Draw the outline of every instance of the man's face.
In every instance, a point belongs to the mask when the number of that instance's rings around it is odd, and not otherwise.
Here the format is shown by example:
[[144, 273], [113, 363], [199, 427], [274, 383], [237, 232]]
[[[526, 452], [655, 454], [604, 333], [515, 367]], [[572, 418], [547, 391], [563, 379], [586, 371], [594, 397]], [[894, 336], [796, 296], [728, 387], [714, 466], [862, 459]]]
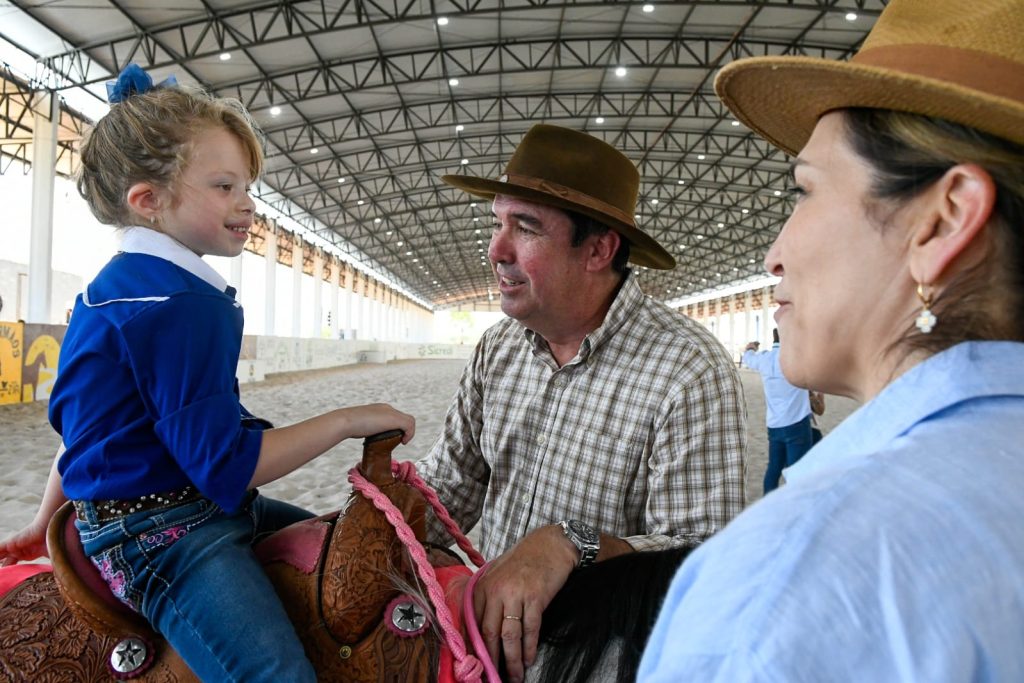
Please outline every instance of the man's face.
[[567, 213], [558, 209], [498, 194], [493, 203], [492, 210], [495, 220], [488, 250], [488, 257], [497, 278], [503, 312], [545, 337], [547, 331], [564, 327], [568, 316], [572, 315], [575, 292], [585, 271], [584, 249], [571, 247], [572, 225]]

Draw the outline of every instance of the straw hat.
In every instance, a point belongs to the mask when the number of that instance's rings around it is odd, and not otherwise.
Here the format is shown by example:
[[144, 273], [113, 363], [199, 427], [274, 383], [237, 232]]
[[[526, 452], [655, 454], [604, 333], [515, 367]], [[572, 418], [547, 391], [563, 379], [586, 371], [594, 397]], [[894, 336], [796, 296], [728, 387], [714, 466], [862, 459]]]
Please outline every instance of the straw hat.
[[523, 138], [506, 167], [506, 172], [496, 180], [469, 176], [443, 175], [441, 181], [477, 196], [490, 200], [499, 194], [581, 213], [607, 225], [630, 243], [630, 262], [655, 269], [670, 269], [676, 267], [675, 259], [652, 238], [635, 226], [634, 215], [639, 189], [639, 175], [635, 166], [624, 154], [605, 142], [582, 132], [545, 124], [539, 124], [532, 127]]
[[1024, 0], [890, 0], [858, 53], [848, 62], [799, 57], [761, 57], [738, 60], [722, 68], [715, 81], [715, 91], [740, 121], [789, 154], [796, 154], [806, 144], [819, 117], [832, 110], [853, 107], [889, 109], [932, 116], [969, 126], [1024, 145]]

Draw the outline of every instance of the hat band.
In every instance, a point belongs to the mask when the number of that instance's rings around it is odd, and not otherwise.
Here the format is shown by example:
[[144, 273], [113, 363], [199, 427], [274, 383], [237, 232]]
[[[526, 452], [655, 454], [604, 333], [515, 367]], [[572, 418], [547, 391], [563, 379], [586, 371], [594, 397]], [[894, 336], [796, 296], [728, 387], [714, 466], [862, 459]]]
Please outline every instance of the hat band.
[[1024, 103], [1024, 79], [1020, 78], [1021, 63], [984, 52], [954, 47], [916, 44], [883, 46], [862, 50], [850, 60], [860, 65], [873, 66], [955, 84], [973, 90]]
[[621, 222], [631, 226], [633, 225], [632, 217], [617, 207], [574, 189], [548, 180], [515, 174], [506, 173], [501, 180], [514, 185], [542, 192], [565, 200], [609, 216]]

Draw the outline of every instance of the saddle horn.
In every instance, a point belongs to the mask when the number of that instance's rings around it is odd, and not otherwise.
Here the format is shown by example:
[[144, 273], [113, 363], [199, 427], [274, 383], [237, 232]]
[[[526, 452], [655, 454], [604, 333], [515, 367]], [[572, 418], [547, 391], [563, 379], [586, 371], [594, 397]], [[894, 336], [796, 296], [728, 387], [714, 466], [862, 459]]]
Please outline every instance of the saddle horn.
[[396, 429], [379, 433], [365, 438], [363, 446], [363, 455], [359, 468], [364, 477], [378, 487], [393, 482], [391, 467], [392, 460], [391, 453], [401, 442], [404, 435], [404, 431]]

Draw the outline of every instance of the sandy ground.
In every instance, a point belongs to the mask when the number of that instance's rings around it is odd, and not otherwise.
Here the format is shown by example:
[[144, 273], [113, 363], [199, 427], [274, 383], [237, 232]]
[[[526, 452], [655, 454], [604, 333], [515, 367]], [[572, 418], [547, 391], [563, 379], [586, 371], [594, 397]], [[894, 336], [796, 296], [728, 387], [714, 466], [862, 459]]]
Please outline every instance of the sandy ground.
[[[332, 370], [282, 374], [242, 388], [242, 401], [250, 411], [283, 426], [341, 406], [385, 401], [417, 417], [417, 434], [412, 442], [395, 450], [396, 459], [415, 460], [425, 454], [442, 429], [444, 416], [458, 383], [464, 361], [429, 360], [348, 366]], [[4, 538], [30, 521], [36, 510], [59, 439], [47, 423], [46, 402], [0, 406], [0, 538]], [[361, 440], [346, 441], [303, 468], [260, 490], [265, 493], [322, 514], [342, 506], [350, 490], [345, 474], [361, 455]], [[740, 370], [747, 398], [749, 443], [746, 484], [749, 503], [760, 497], [767, 454], [764, 401], [760, 377], [754, 371]], [[827, 414], [819, 420], [826, 433], [858, 406], [853, 400], [829, 396]]]

